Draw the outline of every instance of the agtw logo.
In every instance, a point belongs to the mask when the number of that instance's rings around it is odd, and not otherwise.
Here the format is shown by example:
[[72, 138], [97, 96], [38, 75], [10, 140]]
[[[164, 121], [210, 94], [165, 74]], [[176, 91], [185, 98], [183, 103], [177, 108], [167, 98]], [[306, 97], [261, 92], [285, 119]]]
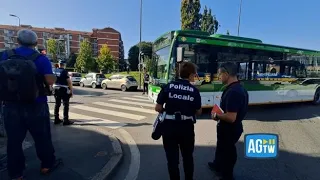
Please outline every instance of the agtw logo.
[[275, 158], [278, 156], [279, 146], [279, 142], [278, 144], [279, 139], [277, 134], [272, 134], [258, 133], [256, 134], [246, 134], [245, 137], [245, 156], [248, 158]]

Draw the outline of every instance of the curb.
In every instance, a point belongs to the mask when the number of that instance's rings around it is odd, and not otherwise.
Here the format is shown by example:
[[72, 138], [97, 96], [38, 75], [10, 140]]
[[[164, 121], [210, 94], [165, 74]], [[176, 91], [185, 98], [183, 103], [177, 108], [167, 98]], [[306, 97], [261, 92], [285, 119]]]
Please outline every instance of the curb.
[[120, 140], [113, 134], [101, 128], [94, 127], [96, 128], [93, 128], [108, 136], [112, 144], [113, 150], [114, 151], [111, 158], [110, 159], [104, 166], [91, 180], [105, 180], [109, 178], [115, 170], [116, 168], [120, 163], [122, 159], [123, 155], [123, 153]]

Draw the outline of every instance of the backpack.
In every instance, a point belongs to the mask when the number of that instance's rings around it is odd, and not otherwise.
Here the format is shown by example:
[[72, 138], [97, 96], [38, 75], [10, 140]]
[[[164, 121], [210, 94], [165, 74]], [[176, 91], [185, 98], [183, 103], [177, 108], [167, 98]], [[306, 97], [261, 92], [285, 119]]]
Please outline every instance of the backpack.
[[34, 62], [41, 54], [37, 52], [34, 53], [29, 56], [23, 56], [16, 54], [15, 50], [11, 50], [7, 51], [8, 59], [0, 62], [0, 101], [11, 102], [34, 102], [39, 95], [41, 90], [39, 83], [42, 80], [38, 74], [36, 66]]

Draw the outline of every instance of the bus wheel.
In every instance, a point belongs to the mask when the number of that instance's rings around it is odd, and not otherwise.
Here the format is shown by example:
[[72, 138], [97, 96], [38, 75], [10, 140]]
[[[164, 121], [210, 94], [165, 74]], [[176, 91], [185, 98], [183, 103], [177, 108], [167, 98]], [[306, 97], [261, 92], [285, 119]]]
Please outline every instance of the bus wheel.
[[318, 88], [315, 93], [313, 103], [315, 105], [320, 105], [320, 88]]

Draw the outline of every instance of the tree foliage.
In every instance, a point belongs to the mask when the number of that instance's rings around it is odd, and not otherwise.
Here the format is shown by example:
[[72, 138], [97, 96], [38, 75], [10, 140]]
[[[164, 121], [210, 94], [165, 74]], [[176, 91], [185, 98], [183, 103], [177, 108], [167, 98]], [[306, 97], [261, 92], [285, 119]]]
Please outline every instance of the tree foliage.
[[85, 71], [92, 70], [93, 67], [95, 63], [93, 56], [92, 48], [91, 47], [91, 43], [87, 40], [85, 40], [80, 43], [80, 48], [78, 56], [76, 60], [75, 67], [77, 70], [82, 72]]
[[181, 29], [184, 30], [188, 29], [195, 30], [200, 30], [200, 22], [201, 16], [200, 11], [201, 7], [200, 0], [182, 0], [181, 3], [181, 11], [180, 9], [181, 15]]
[[[138, 70], [139, 58], [139, 43], [130, 48], [128, 54], [128, 60], [130, 65], [130, 69], [133, 71]], [[152, 42], [143, 42], [145, 41], [141, 42], [141, 51], [144, 55], [144, 59], [151, 59], [152, 57]]]
[[211, 34], [215, 34], [217, 31], [219, 27], [219, 23], [214, 15], [212, 15], [212, 11], [209, 7], [209, 10], [205, 5], [204, 11], [201, 17], [201, 30], [204, 31], [209, 32]]
[[98, 57], [96, 60], [98, 67], [100, 71], [105, 71], [109, 72], [114, 70], [115, 66], [115, 60], [113, 56], [112, 55], [110, 50], [106, 44], [104, 44], [100, 49]]
[[69, 57], [67, 61], [67, 67], [74, 67], [76, 62], [77, 56], [76, 54], [72, 52]]
[[49, 39], [47, 42], [47, 51], [52, 57], [53, 62], [57, 62], [57, 57], [58, 51], [57, 53], [58, 49], [57, 42], [55, 39]]
[[219, 27], [219, 23], [215, 16], [215, 15], [212, 14], [212, 10], [210, 8], [208, 9], [205, 5], [204, 11], [201, 15], [200, 11], [201, 7], [200, 0], [182, 0], [181, 3], [181, 29], [184, 30], [188, 29], [191, 30], [199, 30], [206, 31], [212, 34], [216, 33]]

